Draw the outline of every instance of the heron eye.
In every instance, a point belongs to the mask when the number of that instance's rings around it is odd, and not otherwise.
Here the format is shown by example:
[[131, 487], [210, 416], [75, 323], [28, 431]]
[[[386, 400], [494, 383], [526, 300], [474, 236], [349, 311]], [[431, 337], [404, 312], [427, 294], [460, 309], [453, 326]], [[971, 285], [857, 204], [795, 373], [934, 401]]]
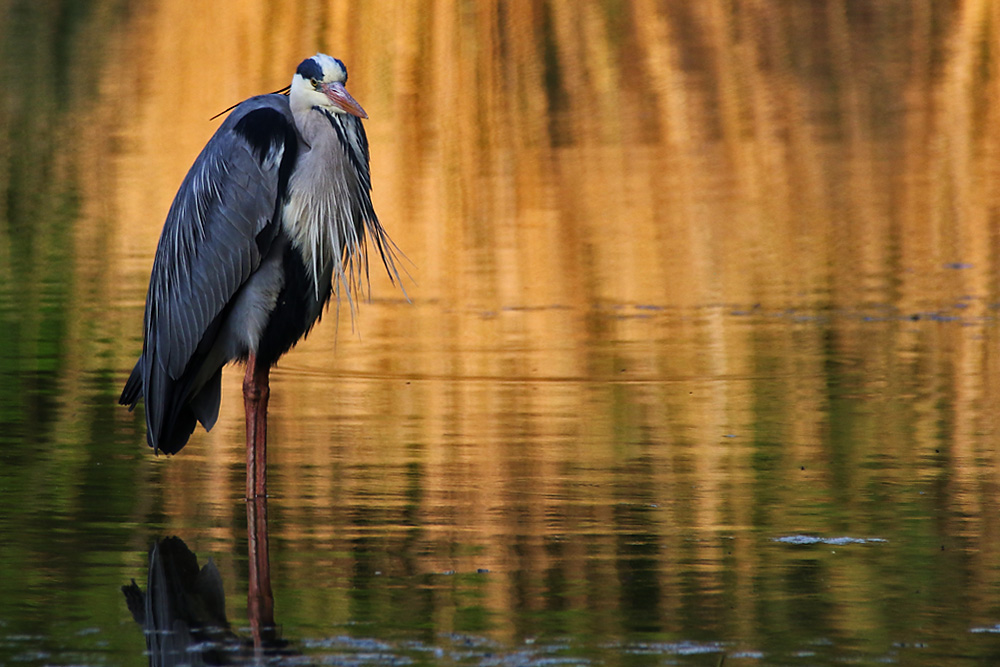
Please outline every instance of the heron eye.
[[320, 83], [317, 79], [313, 78], [312, 77], [311, 82], [311, 83], [314, 88], [318, 88], [320, 84]]

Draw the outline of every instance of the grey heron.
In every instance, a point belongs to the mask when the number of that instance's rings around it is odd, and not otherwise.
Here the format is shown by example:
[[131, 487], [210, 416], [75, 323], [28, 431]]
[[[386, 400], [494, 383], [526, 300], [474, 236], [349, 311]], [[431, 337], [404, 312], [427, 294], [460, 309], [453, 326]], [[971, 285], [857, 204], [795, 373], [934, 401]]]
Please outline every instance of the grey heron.
[[266, 418], [269, 368], [314, 326], [334, 293], [351, 295], [368, 277], [368, 243], [376, 249], [391, 279], [398, 280], [393, 246], [372, 206], [368, 143], [362, 121], [368, 115], [346, 89], [347, 71], [342, 61], [320, 53], [300, 63], [287, 90], [250, 98], [237, 105], [204, 147], [185, 177], [170, 208], [156, 250], [146, 299], [143, 349], [118, 401], [131, 409], [144, 398], [148, 445], [156, 452], [175, 454], [186, 444], [198, 421], [209, 431], [219, 416], [222, 368], [233, 360], [246, 363], [243, 387], [247, 432], [247, 498], [266, 496]]

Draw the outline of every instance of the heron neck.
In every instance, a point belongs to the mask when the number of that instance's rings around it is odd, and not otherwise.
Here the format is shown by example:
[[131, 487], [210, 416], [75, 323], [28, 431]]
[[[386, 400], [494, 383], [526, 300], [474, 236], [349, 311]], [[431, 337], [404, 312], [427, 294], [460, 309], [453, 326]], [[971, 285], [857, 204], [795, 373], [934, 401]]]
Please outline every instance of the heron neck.
[[355, 219], [359, 209], [357, 201], [358, 180], [348, 156], [331, 122], [322, 111], [315, 110], [295, 117], [305, 146], [298, 156], [296, 167], [289, 181], [289, 192], [284, 209], [283, 226], [302, 256], [306, 269], [313, 281], [317, 296], [325, 291], [324, 281], [329, 281], [331, 276], [344, 277], [343, 259], [346, 251], [349, 256], [361, 244]]

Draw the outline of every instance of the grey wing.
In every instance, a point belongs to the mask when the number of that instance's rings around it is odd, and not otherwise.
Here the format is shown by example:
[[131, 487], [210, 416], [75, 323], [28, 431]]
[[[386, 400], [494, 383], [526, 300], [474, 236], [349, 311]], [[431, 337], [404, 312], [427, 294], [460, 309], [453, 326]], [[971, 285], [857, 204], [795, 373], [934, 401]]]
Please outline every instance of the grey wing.
[[252, 98], [238, 106], [209, 141], [183, 181], [171, 207], [158, 244], [147, 295], [143, 354], [132, 375], [141, 374], [141, 391], [145, 398], [149, 444], [156, 448], [161, 435], [173, 430], [173, 420], [191, 421], [176, 451], [186, 441], [194, 422], [187, 404], [202, 387], [192, 386], [194, 376], [204, 377], [204, 371], [196, 367], [214, 341], [222, 314], [238, 290], [256, 270], [276, 233], [283, 191], [297, 151], [297, 134], [286, 98], [277, 94]]

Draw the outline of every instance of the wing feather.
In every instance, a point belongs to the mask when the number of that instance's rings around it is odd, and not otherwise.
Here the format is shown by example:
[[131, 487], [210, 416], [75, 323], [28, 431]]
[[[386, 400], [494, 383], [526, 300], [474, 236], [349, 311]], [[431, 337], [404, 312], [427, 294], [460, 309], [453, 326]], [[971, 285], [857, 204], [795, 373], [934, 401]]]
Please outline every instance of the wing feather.
[[158, 244], [147, 295], [142, 365], [142, 390], [146, 404], [147, 429], [150, 445], [156, 449], [160, 436], [173, 430], [172, 421], [189, 421], [188, 404], [202, 387], [191, 385], [202, 369], [196, 368], [213, 342], [204, 339], [217, 335], [219, 318], [238, 290], [258, 268], [279, 223], [280, 201], [297, 149], [297, 135], [287, 99], [279, 94], [254, 97], [239, 105], [213, 135], [185, 177], [171, 206]]

